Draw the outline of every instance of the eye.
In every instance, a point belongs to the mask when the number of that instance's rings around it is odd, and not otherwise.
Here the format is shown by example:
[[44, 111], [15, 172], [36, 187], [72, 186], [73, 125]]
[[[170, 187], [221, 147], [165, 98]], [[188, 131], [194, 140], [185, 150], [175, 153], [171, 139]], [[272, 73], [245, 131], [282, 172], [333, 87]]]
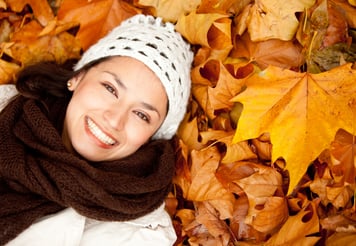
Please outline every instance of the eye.
[[150, 123], [150, 119], [146, 114], [139, 111], [135, 111], [135, 114], [140, 118], [145, 121], [145, 122]]
[[107, 91], [108, 91], [116, 97], [118, 97], [116, 90], [114, 87], [106, 83], [101, 84], [104, 86]]

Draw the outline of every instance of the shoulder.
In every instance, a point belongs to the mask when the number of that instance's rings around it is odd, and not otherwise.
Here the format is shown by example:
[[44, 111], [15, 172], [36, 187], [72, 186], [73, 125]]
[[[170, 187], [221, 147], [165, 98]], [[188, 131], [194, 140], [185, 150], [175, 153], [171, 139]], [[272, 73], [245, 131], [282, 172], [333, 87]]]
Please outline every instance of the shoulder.
[[15, 85], [11, 84], [7, 84], [5, 85], [0, 85], [0, 111], [7, 105], [10, 99], [14, 96], [18, 94], [17, 90], [16, 89]]
[[80, 215], [72, 209], [68, 208], [55, 214], [47, 216], [38, 220], [6, 245], [7, 246], [21, 246], [28, 245], [28, 242], [31, 242], [31, 245], [40, 245], [63, 246], [75, 246], [79, 245], [81, 238], [83, 234], [85, 223], [85, 217]]

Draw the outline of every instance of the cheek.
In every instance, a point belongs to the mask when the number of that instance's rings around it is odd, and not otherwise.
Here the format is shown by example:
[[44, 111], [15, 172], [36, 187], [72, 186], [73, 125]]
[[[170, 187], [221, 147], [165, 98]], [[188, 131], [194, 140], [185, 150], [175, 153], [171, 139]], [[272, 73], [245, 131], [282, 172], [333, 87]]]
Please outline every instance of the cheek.
[[142, 127], [135, 127], [132, 125], [128, 127], [127, 130], [126, 134], [128, 143], [137, 148], [137, 149], [147, 142], [153, 134], [154, 133], [152, 130]]

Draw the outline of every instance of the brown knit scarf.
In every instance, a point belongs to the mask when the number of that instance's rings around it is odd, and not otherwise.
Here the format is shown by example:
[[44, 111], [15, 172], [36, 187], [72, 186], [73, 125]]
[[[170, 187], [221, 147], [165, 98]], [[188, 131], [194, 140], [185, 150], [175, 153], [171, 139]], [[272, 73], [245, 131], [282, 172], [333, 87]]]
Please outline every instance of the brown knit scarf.
[[19, 96], [6, 107], [0, 114], [0, 246], [14, 238], [29, 226], [37, 219], [49, 214], [55, 213], [67, 207], [72, 207], [82, 215], [99, 220], [116, 221], [130, 220], [149, 213], [161, 205], [169, 190], [174, 170], [174, 151], [170, 141], [153, 141], [144, 146], [134, 154], [122, 160], [107, 162], [89, 162], [66, 151], [61, 138], [61, 130], [67, 103], [61, 100], [43, 103]]

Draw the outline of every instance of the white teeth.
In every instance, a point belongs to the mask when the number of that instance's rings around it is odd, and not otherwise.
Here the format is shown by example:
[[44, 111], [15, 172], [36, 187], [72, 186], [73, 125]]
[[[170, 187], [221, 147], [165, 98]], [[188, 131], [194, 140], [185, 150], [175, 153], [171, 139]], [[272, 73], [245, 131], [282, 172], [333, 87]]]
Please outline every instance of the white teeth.
[[97, 137], [99, 140], [106, 144], [111, 145], [115, 144], [116, 142], [115, 140], [110, 137], [100, 130], [100, 129], [91, 119], [87, 118], [87, 121], [89, 129], [93, 135]]

